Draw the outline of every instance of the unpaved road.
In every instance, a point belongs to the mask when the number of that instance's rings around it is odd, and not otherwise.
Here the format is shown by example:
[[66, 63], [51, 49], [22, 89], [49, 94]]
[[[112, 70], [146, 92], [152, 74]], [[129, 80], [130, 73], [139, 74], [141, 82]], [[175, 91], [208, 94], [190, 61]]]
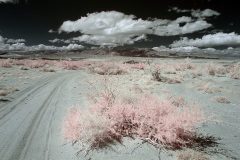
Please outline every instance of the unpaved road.
[[61, 160], [72, 159], [76, 158], [75, 153], [70, 145], [64, 145], [65, 142], [61, 133], [63, 118], [70, 106], [83, 103], [83, 97], [81, 94], [86, 91], [86, 87], [83, 72], [79, 71], [79, 73], [75, 71], [76, 72], [66, 72], [58, 73], [47, 78], [45, 78], [39, 81], [34, 85], [29, 87], [13, 96], [14, 100], [6, 105], [1, 106], [0, 111], [0, 160], [51, 160], [56, 159]]

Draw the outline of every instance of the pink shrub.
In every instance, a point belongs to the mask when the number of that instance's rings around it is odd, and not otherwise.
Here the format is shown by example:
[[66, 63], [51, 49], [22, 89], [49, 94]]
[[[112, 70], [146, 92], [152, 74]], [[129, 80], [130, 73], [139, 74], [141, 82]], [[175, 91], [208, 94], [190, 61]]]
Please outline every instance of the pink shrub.
[[138, 69], [143, 70], [146, 68], [146, 64], [144, 63], [134, 63], [136, 64], [131, 64], [131, 67], [134, 68]]
[[186, 58], [184, 61], [185, 68], [188, 69], [195, 69], [196, 67], [196, 66], [192, 64], [192, 62], [190, 58]]
[[18, 60], [14, 59], [12, 62], [13, 65], [19, 65], [17, 66], [21, 65], [25, 65], [24, 60]]
[[31, 68], [41, 68], [45, 66], [46, 64], [45, 60], [38, 59], [40, 60], [33, 60], [25, 61], [28, 63], [26, 65]]
[[176, 71], [185, 71], [186, 70], [186, 66], [182, 63], [178, 64], [174, 64], [176, 65], [174, 67]]
[[186, 105], [186, 101], [184, 97], [182, 96], [175, 96], [177, 97], [173, 97], [170, 99], [171, 103], [177, 107], [182, 107], [180, 106]]
[[13, 67], [12, 66], [11, 59], [0, 59], [0, 67], [9, 68]]
[[99, 63], [95, 63], [90, 66], [89, 69], [92, 73], [96, 73], [100, 75], [120, 75], [126, 73], [127, 73], [127, 66], [124, 64], [118, 64], [110, 62], [97, 62]]
[[205, 93], [209, 93], [210, 94], [215, 92], [213, 87], [214, 86], [209, 83], [205, 83], [207, 84], [202, 84], [197, 87], [197, 90], [202, 91]]
[[187, 69], [193, 70], [196, 69], [197, 66], [193, 64], [190, 58], [186, 58], [184, 61], [184, 63], [178, 63], [174, 65], [174, 67], [176, 71], [185, 71]]
[[159, 64], [155, 64], [153, 67], [153, 70], [159, 70], [163, 68], [163, 65]]
[[78, 108], [71, 108], [69, 111], [69, 112], [65, 118], [64, 122], [63, 131], [64, 136], [68, 139], [72, 141], [77, 141], [79, 137], [81, 127], [81, 123], [83, 123], [79, 120], [81, 120], [81, 114], [82, 116], [80, 109]]
[[116, 141], [120, 142], [122, 140], [122, 136], [121, 136], [112, 129], [111, 122], [109, 119], [96, 113], [91, 113], [87, 111], [81, 113], [79, 108], [71, 108], [68, 115], [66, 117], [64, 121], [63, 131], [65, 138], [73, 142], [73, 143], [80, 142], [84, 143], [89, 145], [89, 148], [93, 148], [98, 149], [115, 142]]
[[62, 69], [73, 70], [77, 70], [78, 68], [76, 64], [74, 62], [70, 61], [60, 61], [59, 63], [59, 67], [64, 68]]
[[85, 69], [83, 68], [87, 66], [91, 63], [90, 62], [80, 61], [59, 61], [58, 63], [57, 61], [57, 66], [64, 69], [70, 70]]
[[230, 77], [234, 79], [239, 79], [240, 77], [240, 62], [238, 62], [238, 63], [234, 65], [235, 66], [231, 68], [230, 71]]
[[220, 96], [216, 96], [211, 99], [214, 101], [220, 103], [230, 104], [231, 103], [230, 100], [227, 99], [227, 98]]
[[[166, 147], [180, 148], [191, 144], [196, 126], [203, 122], [203, 114], [197, 107], [184, 105], [186, 106], [177, 107], [168, 101], [162, 101], [154, 96], [142, 96], [137, 102], [129, 104], [120, 100], [111, 101], [108, 99], [103, 97], [96, 103], [91, 106], [89, 110], [90, 115], [83, 121], [79, 121], [80, 125], [75, 125], [76, 119], [74, 114], [73, 118], [67, 118], [67, 121], [73, 121], [73, 129], [69, 129], [69, 125], [64, 129], [68, 136], [65, 137], [71, 140], [79, 135], [74, 134], [73, 133], [80, 133], [80, 137], [82, 132], [87, 132], [87, 138], [84, 136], [78, 139], [90, 144], [91, 147], [101, 146], [100, 143], [107, 144], [103, 137], [108, 137], [107, 140], [111, 142], [116, 140], [119, 141], [125, 136], [138, 137], [151, 143]], [[100, 125], [101, 131], [99, 136], [99, 129], [92, 129], [88, 127], [78, 127], [86, 125], [84, 124], [86, 123], [93, 128]], [[104, 121], [104, 122], [99, 125], [100, 121]], [[88, 118], [94, 116], [96, 118]], [[75, 132], [77, 128], [79, 131]]]
[[216, 73], [221, 74], [226, 74], [228, 72], [226, 67], [222, 66], [217, 66]]
[[212, 63], [208, 63], [205, 68], [206, 71], [209, 75], [214, 76], [216, 71], [217, 71], [217, 67]]

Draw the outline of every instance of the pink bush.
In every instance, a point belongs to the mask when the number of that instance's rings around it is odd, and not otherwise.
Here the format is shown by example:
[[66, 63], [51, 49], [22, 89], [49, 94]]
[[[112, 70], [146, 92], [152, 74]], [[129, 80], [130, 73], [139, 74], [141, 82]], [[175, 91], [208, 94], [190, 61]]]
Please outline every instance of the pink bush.
[[60, 61], [59, 63], [59, 67], [64, 68], [62, 69], [73, 70], [77, 70], [78, 68], [76, 64], [74, 62], [70, 61]]
[[79, 120], [81, 120], [81, 114], [82, 116], [80, 109], [78, 108], [71, 108], [69, 111], [68, 115], [65, 117], [63, 131], [64, 136], [68, 139], [72, 141], [76, 141], [78, 140], [81, 128], [81, 123], [83, 123]]
[[240, 62], [238, 62], [238, 63], [234, 65], [235, 66], [231, 68], [230, 71], [230, 77], [234, 79], [240, 79]]
[[197, 66], [193, 64], [192, 63], [191, 59], [190, 58], [186, 58], [184, 61], [184, 63], [178, 63], [174, 65], [174, 67], [176, 71], [185, 71], [187, 69], [193, 70], [196, 69]]
[[69, 70], [73, 70], [82, 69], [90, 64], [89, 62], [81, 61], [59, 61], [57, 64], [58, 67]]
[[98, 149], [106, 146], [110, 144], [110, 143], [121, 142], [122, 138], [122, 136], [120, 135], [112, 129], [112, 124], [110, 120], [104, 116], [100, 115], [100, 114], [87, 111], [81, 113], [79, 108], [71, 108], [68, 115], [66, 117], [64, 121], [64, 125], [63, 130], [64, 136], [69, 140], [73, 142], [71, 143], [81, 142], [89, 145], [89, 148], [93, 148]]
[[12, 66], [11, 59], [0, 59], [0, 67], [9, 68], [13, 67]]
[[205, 68], [206, 71], [209, 75], [214, 76], [216, 71], [217, 71], [217, 67], [212, 63], [208, 63]]
[[19, 60], [13, 59], [12, 62], [13, 65], [19, 65], [17, 66], [21, 65], [25, 65], [25, 61], [23, 60]]
[[146, 68], [146, 64], [144, 63], [134, 63], [136, 64], [131, 64], [131, 67], [134, 68], [138, 69], [143, 70]]
[[[112, 141], [117, 140], [117, 141], [121, 140], [125, 136], [138, 137], [150, 143], [156, 144], [160, 146], [178, 148], [187, 145], [191, 144], [195, 129], [198, 124], [202, 123], [204, 118], [202, 113], [197, 107], [191, 106], [186, 105], [181, 107], [177, 107], [172, 103], [168, 101], [162, 101], [154, 96], [142, 96], [139, 101], [131, 104], [124, 102], [121, 100], [112, 101], [110, 103], [109, 99], [102, 97], [98, 102], [94, 104], [90, 107], [89, 112], [92, 115], [100, 115], [101, 119], [96, 117], [97, 121], [100, 121], [105, 118], [107, 122], [104, 124], [106, 129], [102, 133], [100, 137], [107, 137], [111, 137]], [[71, 140], [76, 135], [71, 133], [77, 129], [79, 129], [78, 133], [86, 132], [84, 127], [82, 128], [77, 126], [82, 126], [86, 123], [92, 124], [91, 120], [86, 118], [85, 121], [78, 121], [81, 123], [75, 127], [76, 114], [73, 114], [73, 118], [66, 118], [70, 121], [73, 119], [73, 129], [69, 128], [70, 125], [64, 126], [65, 134], [67, 139]], [[104, 138], [100, 138], [100, 142], [95, 138], [96, 134], [100, 132], [97, 130], [90, 130], [97, 133], [88, 133], [88, 139], [94, 139], [94, 144], [97, 143], [98, 145], [102, 143], [106, 145]], [[85, 139], [79, 138], [86, 142], [90, 141]], [[97, 146], [91, 144], [89, 146]], [[109, 138], [107, 139], [109, 142]]]
[[41, 68], [45, 66], [46, 64], [44, 60], [34, 60], [33, 62], [32, 60], [29, 66], [31, 68]]
[[195, 69], [196, 67], [196, 66], [192, 64], [192, 62], [190, 58], [186, 58], [184, 61], [185, 68], [188, 69]]
[[121, 64], [110, 62], [94, 62], [89, 68], [89, 69], [92, 73], [96, 73], [100, 75], [119, 75], [127, 73], [128, 66], [125, 64]]

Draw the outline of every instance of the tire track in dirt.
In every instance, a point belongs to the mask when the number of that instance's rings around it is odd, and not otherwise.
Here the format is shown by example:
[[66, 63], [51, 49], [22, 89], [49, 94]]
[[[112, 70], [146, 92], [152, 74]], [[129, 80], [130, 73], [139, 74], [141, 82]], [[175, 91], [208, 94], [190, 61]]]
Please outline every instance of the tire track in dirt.
[[[70, 79], [76, 78], [76, 75], [70, 74], [66, 74], [58, 76], [49, 78], [49, 79], [41, 82], [36, 86], [27, 88], [24, 92], [25, 94], [17, 99], [16, 102], [6, 105], [11, 107], [11, 104], [13, 104], [12, 109], [5, 114], [0, 120], [1, 124], [0, 129], [0, 134], [4, 133], [6, 134], [2, 127], [3, 126], [8, 126], [4, 123], [10, 123], [11, 117], [14, 117], [16, 115], [21, 114], [22, 110], [28, 110], [24, 105], [27, 100], [31, 98], [38, 93], [39, 94], [43, 94], [45, 89], [52, 85], [54, 83], [56, 83], [49, 93], [45, 96], [45, 100], [40, 103], [42, 103], [40, 107], [37, 106], [37, 109], [30, 112], [26, 112], [26, 117], [23, 118], [20, 123], [18, 122], [20, 125], [16, 127], [9, 137], [13, 137], [9, 141], [5, 141], [5, 144], [1, 146], [0, 156], [5, 160], [17, 160], [24, 159], [22, 160], [33, 159], [37, 158], [29, 156], [29, 154], [33, 148], [36, 150], [35, 146], [39, 140], [37, 139], [41, 138], [42, 143], [39, 145], [44, 146], [39, 151], [42, 155], [43, 159], [49, 159], [50, 145], [50, 141], [52, 134], [52, 122], [59, 100], [58, 94], [62, 91], [63, 92], [63, 88]], [[22, 127], [25, 128], [24, 133], [18, 133], [21, 135], [16, 135]], [[32, 121], [28, 125], [24, 126], [25, 121]], [[2, 110], [8, 107], [3, 107]], [[41, 134], [40, 134], [41, 130], [43, 130]], [[40, 135], [43, 137], [37, 137]]]
[[[38, 111], [35, 117], [33, 122], [31, 124], [26, 132], [23, 137], [24, 137], [20, 143], [24, 145], [24, 147], [19, 146], [21, 147], [16, 148], [18, 154], [14, 155], [14, 153], [10, 159], [26, 159], [26, 154], [28, 153], [29, 149], [29, 147], [33, 139], [33, 138], [37, 131], [37, 129], [42, 121], [43, 117], [46, 113], [46, 111], [50, 105], [50, 103], [54, 96], [58, 90], [63, 84], [63, 82], [66, 80], [62, 80], [57, 86], [50, 94], [49, 96]], [[49, 137], [49, 129], [47, 132], [47, 137]], [[52, 115], [51, 113], [51, 115], [50, 122], [48, 122], [49, 124], [51, 123]], [[45, 141], [47, 144], [49, 139], [48, 138]], [[46, 150], [48, 149], [45, 149], [44, 154], [45, 155], [47, 151]], [[55, 105], [53, 110], [55, 110], [56, 106]], [[48, 129], [49, 128], [50, 125], [48, 125]]]
[[[19, 97], [14, 101], [14, 105], [11, 103], [0, 108], [0, 121], [6, 116], [10, 113], [15, 109], [16, 109], [20, 102], [21, 103], [25, 101], [29, 99], [28, 98], [36, 92], [41, 88], [45, 86], [52, 80], [58, 78], [59, 78], [63, 75], [53, 75], [55, 76], [48, 77], [39, 81], [38, 83], [25, 89], [22, 91], [13, 95], [15, 97]], [[5, 111], [7, 113], [2, 113]], [[6, 110], [7, 107], [7, 112]]]

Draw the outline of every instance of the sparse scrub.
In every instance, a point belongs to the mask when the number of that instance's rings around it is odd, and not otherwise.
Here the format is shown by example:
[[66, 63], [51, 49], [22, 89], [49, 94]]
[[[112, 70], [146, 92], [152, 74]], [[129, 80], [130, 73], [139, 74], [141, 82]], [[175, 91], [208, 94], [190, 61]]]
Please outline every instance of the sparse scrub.
[[12, 66], [11, 60], [9, 59], [0, 59], [0, 67], [7, 68], [11, 68]]
[[159, 70], [156, 70], [152, 71], [152, 74], [153, 80], [157, 81], [161, 81], [161, 74]]
[[46, 64], [47, 63], [43, 60], [39, 59], [40, 60], [33, 60], [29, 61], [28, 66], [31, 68], [41, 68], [45, 66]]
[[173, 97], [170, 99], [171, 103], [177, 107], [180, 107], [186, 105], [186, 101], [184, 97], [182, 96], [175, 96], [177, 97]]
[[198, 91], [202, 91], [202, 92], [210, 94], [222, 92], [223, 91], [221, 86], [214, 85], [213, 83], [209, 82], [207, 82], [207, 83], [203, 81], [198, 81], [200, 82], [196, 82], [193, 86], [194, 88], [195, 86]]
[[90, 111], [82, 112], [78, 109], [80, 108], [71, 108], [68, 115], [66, 117], [64, 121], [64, 129], [63, 131], [66, 138], [70, 140], [74, 143], [81, 141], [82, 145], [88, 145], [86, 149], [99, 149], [107, 146], [112, 143], [119, 142], [121, 142], [122, 138], [119, 134], [112, 129], [111, 124], [111, 120], [106, 117], [97, 113], [89, 112]]
[[196, 67], [196, 66], [192, 64], [192, 62], [190, 58], [186, 58], [184, 61], [185, 68], [188, 69], [195, 69]]
[[18, 66], [23, 65], [21, 66], [25, 65], [25, 61], [23, 60], [18, 60], [14, 59], [12, 63], [13, 65], [17, 65]]
[[152, 72], [152, 74], [153, 80], [166, 83], [172, 84], [181, 83], [181, 81], [177, 79], [173, 79], [166, 77], [161, 74], [159, 70], [156, 70]]
[[17, 88], [10, 88], [8, 89], [0, 89], [0, 96], [6, 96], [20, 90], [16, 89]]
[[185, 64], [181, 63], [182, 64], [175, 64], [174, 67], [176, 71], [185, 71], [186, 69], [186, 68]]
[[29, 70], [29, 68], [24, 66], [23, 66], [19, 69], [24, 70]]
[[222, 74], [222, 75], [227, 73], [228, 72], [226, 67], [222, 66], [218, 66], [216, 72], [218, 74]]
[[[92, 149], [96, 149], [104, 147], [116, 142], [121, 142], [124, 136], [133, 137], [137, 137], [158, 147], [180, 148], [194, 145], [196, 136], [195, 132], [196, 126], [204, 121], [204, 117], [202, 111], [196, 106], [188, 104], [180, 98], [180, 101], [175, 103], [171, 101], [162, 100], [155, 96], [151, 95], [142, 95], [141, 97], [130, 102], [116, 96], [115, 88], [109, 87], [105, 84], [103, 93], [97, 93], [99, 96], [84, 114], [81, 113], [79, 109], [75, 109], [68, 114], [64, 124], [64, 128], [65, 138], [66, 138], [74, 143], [76, 142], [83, 143]], [[71, 125], [74, 128], [71, 130]]]
[[44, 68], [39, 71], [46, 72], [57, 72], [53, 69], [45, 68]]
[[164, 67], [160, 64], [154, 64], [153, 66], [153, 70], [159, 70], [163, 68]]
[[215, 96], [217, 97], [213, 97], [212, 100], [215, 102], [221, 103], [230, 104], [231, 103], [227, 98], [220, 96]]
[[141, 62], [142, 63], [137, 63], [131, 64], [131, 67], [134, 68], [138, 69], [143, 70], [146, 68], [146, 64]]
[[212, 63], [208, 63], [205, 68], [206, 71], [209, 75], [214, 76], [217, 69], [215, 65], [211, 62]]
[[77, 70], [78, 68], [76, 64], [71, 61], [60, 61], [59, 63], [59, 67], [64, 68], [62, 69], [73, 70]]
[[193, 78], [197, 78], [202, 76], [202, 74], [200, 70], [194, 70], [196, 71], [192, 72]]
[[176, 72], [175, 68], [171, 67], [170, 67], [163, 72], [166, 74], [176, 74]]
[[118, 65], [114, 63], [99, 63], [101, 64], [96, 64], [90, 67], [89, 66], [89, 70], [93, 73], [96, 73], [100, 75], [121, 75], [127, 73], [127, 72], [126, 68]]
[[214, 93], [214, 91], [211, 84], [209, 83], [205, 84], [202, 84], [197, 87], [197, 88], [199, 91], [203, 91], [205, 93], [210, 93], [208, 94]]
[[240, 62], [239, 62], [235, 64], [234, 67], [233, 66], [230, 70], [230, 77], [233, 79], [240, 79]]
[[180, 63], [174, 64], [174, 67], [176, 71], [185, 71], [187, 69], [192, 70], [196, 69], [197, 66], [193, 64], [190, 58], [186, 58], [183, 63]]

